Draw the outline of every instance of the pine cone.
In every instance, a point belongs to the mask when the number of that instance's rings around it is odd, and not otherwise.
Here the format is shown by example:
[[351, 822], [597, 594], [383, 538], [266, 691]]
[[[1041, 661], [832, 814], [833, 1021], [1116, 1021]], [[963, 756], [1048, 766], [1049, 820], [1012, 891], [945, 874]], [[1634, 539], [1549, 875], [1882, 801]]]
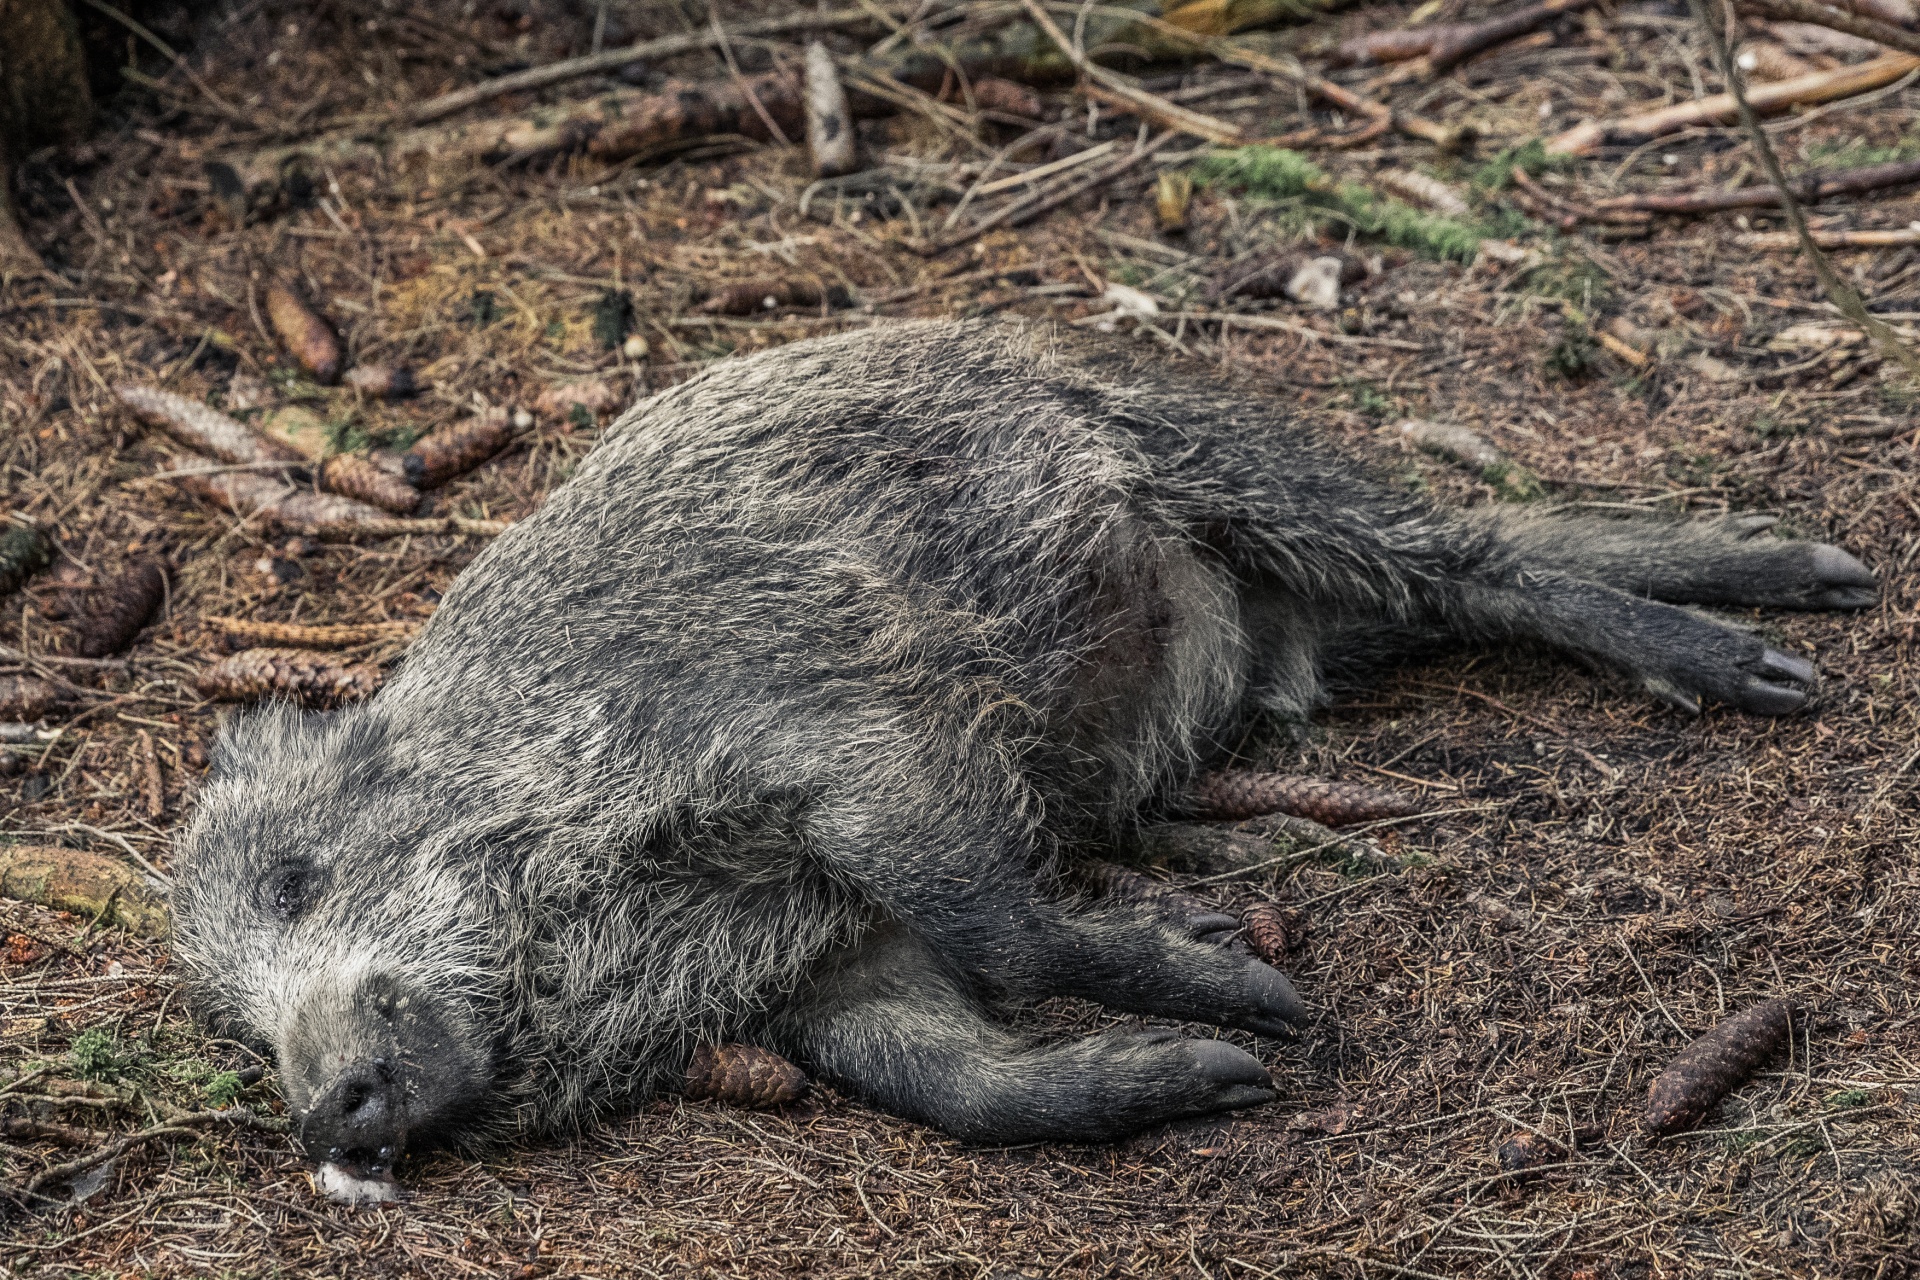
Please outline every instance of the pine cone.
[[506, 412], [497, 410], [480, 416], [465, 424], [436, 431], [419, 440], [403, 457], [406, 480], [421, 488], [433, 488], [481, 464], [506, 447], [513, 440], [513, 431]]
[[233, 618], [216, 617], [206, 619], [207, 629], [220, 634], [227, 649], [231, 651], [259, 647], [318, 649], [344, 648], [381, 641], [410, 639], [420, 628], [421, 623], [410, 621], [388, 621], [357, 624], [322, 625], [268, 622]]
[[1212, 913], [1213, 909], [1195, 896], [1126, 867], [1110, 862], [1095, 862], [1087, 865], [1083, 872], [1084, 883], [1099, 895], [1146, 906], [1157, 912], [1179, 918]]
[[353, 454], [341, 454], [327, 459], [320, 469], [321, 484], [329, 491], [373, 505], [384, 510], [404, 515], [416, 510], [420, 500], [419, 492], [404, 480], [363, 457]]
[[781, 1056], [763, 1048], [739, 1044], [711, 1045], [702, 1043], [695, 1050], [686, 1075], [685, 1097], [695, 1100], [713, 1100], [755, 1109], [775, 1108], [795, 1101], [805, 1094], [810, 1084], [805, 1074]]
[[140, 631], [154, 616], [164, 601], [167, 583], [162, 563], [153, 557], [142, 557], [131, 562], [122, 573], [92, 599], [81, 625], [80, 654], [88, 658], [100, 658], [119, 653], [130, 647]]
[[0, 720], [15, 721], [35, 721], [48, 714], [54, 708], [71, 700], [65, 689], [37, 677], [21, 675], [0, 676]]
[[1271, 902], [1257, 902], [1243, 909], [1241, 915], [1249, 946], [1258, 958], [1270, 965], [1278, 966], [1283, 963], [1290, 949], [1290, 940], [1285, 914], [1281, 908]]
[[1362, 784], [1342, 782], [1248, 770], [1221, 770], [1201, 778], [1190, 793], [1185, 807], [1198, 818], [1235, 821], [1278, 811], [1336, 827], [1420, 813], [1421, 805], [1416, 799]]
[[383, 677], [375, 666], [346, 666], [323, 654], [303, 650], [263, 648], [248, 650], [223, 659], [201, 673], [196, 684], [200, 692], [214, 699], [246, 701], [277, 695], [309, 706], [322, 707], [369, 697], [379, 688]]

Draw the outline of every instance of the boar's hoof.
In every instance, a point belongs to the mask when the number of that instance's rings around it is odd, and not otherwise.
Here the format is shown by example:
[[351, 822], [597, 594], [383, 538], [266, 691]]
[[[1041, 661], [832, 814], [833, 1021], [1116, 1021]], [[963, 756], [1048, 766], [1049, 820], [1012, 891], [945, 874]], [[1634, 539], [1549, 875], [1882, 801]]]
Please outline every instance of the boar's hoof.
[[1307, 1019], [1307, 1010], [1284, 975], [1263, 962], [1251, 959], [1244, 968], [1246, 1008], [1233, 1020], [1234, 1024], [1262, 1035], [1283, 1036], [1291, 1033], [1291, 1025]]
[[1816, 607], [1828, 609], [1870, 608], [1879, 598], [1877, 578], [1864, 564], [1844, 550], [1830, 544], [1815, 544], [1811, 554], [1811, 570], [1819, 589], [1815, 602]]
[[1236, 917], [1225, 913], [1209, 911], [1191, 914], [1186, 919], [1186, 928], [1196, 940], [1204, 942], [1224, 942], [1228, 936], [1240, 929], [1241, 921]]
[[1817, 682], [1817, 671], [1810, 662], [1775, 650], [1768, 650], [1752, 665], [1751, 672], [1736, 700], [1743, 709], [1757, 714], [1780, 715], [1799, 709], [1808, 699], [1807, 687]]
[[1212, 1090], [1209, 1109], [1218, 1111], [1239, 1110], [1273, 1101], [1277, 1096], [1269, 1073], [1254, 1056], [1225, 1041], [1198, 1039], [1184, 1042], [1190, 1052], [1195, 1070]]

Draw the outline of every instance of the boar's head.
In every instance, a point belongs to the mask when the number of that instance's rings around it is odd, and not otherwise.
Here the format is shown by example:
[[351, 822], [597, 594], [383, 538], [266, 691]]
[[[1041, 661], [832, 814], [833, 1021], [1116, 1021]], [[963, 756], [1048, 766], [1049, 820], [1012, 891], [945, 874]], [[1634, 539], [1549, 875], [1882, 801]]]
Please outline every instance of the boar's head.
[[403, 1152], [482, 1133], [504, 1104], [499, 1089], [505, 971], [500, 920], [505, 892], [474, 853], [473, 832], [439, 814], [391, 748], [381, 720], [363, 707], [324, 717], [278, 707], [243, 717], [224, 734], [187, 839], [175, 896], [176, 951], [201, 1016], [241, 1038], [271, 1046], [300, 1141], [321, 1167], [323, 1188], [340, 1198], [387, 1198], [393, 1194], [393, 1165]]

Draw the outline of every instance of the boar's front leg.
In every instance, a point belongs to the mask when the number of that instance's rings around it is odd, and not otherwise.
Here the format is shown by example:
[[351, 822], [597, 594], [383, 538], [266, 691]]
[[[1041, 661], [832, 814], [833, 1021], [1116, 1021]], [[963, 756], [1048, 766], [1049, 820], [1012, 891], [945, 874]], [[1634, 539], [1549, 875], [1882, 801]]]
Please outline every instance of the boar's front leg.
[[1269, 1075], [1255, 1057], [1224, 1041], [1182, 1038], [1170, 1030], [1119, 1029], [1075, 1040], [1036, 1044], [987, 1019], [957, 976], [924, 941], [895, 926], [826, 963], [810, 983], [785, 1004], [767, 1027], [767, 1038], [813, 1073], [880, 1110], [935, 1126], [961, 1139], [980, 1142], [1106, 1141], [1173, 1119], [1259, 1105], [1275, 1098]]
[[1013, 818], [983, 814], [982, 798], [993, 794], [992, 782], [950, 768], [939, 786], [894, 778], [873, 781], [865, 794], [915, 797], [911, 806], [842, 802], [815, 814], [806, 827], [819, 857], [970, 979], [1003, 992], [1025, 996], [1070, 995], [1119, 1010], [1237, 1027], [1268, 1035], [1282, 1035], [1306, 1013], [1287, 979], [1270, 966], [1218, 944], [1220, 922], [1204, 914], [1190, 920], [1166, 920], [1130, 907], [1069, 904], [1041, 883], [1033, 870], [1033, 836]]

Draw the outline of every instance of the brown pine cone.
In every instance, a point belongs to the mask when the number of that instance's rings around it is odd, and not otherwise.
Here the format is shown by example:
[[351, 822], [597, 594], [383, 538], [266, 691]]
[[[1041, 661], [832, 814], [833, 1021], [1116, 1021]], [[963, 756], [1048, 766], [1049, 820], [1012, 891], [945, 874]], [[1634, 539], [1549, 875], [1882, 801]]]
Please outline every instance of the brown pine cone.
[[310, 649], [336, 649], [383, 641], [410, 639], [423, 625], [415, 621], [388, 621], [357, 624], [322, 625], [268, 622], [213, 616], [205, 620], [208, 630], [221, 636], [226, 648], [231, 651], [259, 647]]
[[1795, 1005], [1790, 999], [1772, 999], [1728, 1017], [1681, 1052], [1651, 1083], [1642, 1121], [1651, 1134], [1663, 1136], [1694, 1128], [1723, 1096], [1746, 1081], [1759, 1066], [1785, 1046], [1791, 1034]]
[[433, 488], [478, 466], [506, 447], [513, 440], [513, 429], [505, 410], [493, 410], [460, 425], [432, 432], [414, 444], [402, 458], [406, 480], [421, 488]]
[[1407, 816], [1421, 811], [1418, 799], [1360, 784], [1249, 770], [1221, 770], [1202, 777], [1189, 794], [1185, 808], [1199, 818], [1236, 821], [1276, 811], [1302, 817], [1333, 827]]
[[261, 648], [230, 655], [201, 672], [196, 683], [200, 692], [209, 697], [226, 700], [247, 701], [276, 696], [318, 708], [370, 697], [379, 688], [383, 678], [378, 668], [363, 665], [347, 666], [321, 653], [292, 649]]
[[284, 347], [320, 384], [331, 384], [337, 381], [344, 365], [344, 354], [340, 340], [332, 325], [299, 294], [284, 285], [276, 283], [266, 289], [265, 300], [268, 322]]
[[810, 1084], [804, 1072], [781, 1056], [763, 1048], [739, 1044], [710, 1045], [703, 1043], [696, 1048], [686, 1074], [685, 1097], [695, 1100], [712, 1100], [755, 1109], [779, 1107], [795, 1101], [805, 1094]]
[[81, 625], [80, 654], [88, 658], [100, 658], [119, 653], [130, 647], [140, 631], [154, 616], [163, 603], [167, 585], [166, 574], [160, 561], [152, 557], [141, 557], [128, 564], [124, 571], [92, 599]]
[[1155, 911], [1176, 917], [1211, 914], [1213, 909], [1193, 895], [1121, 865], [1109, 862], [1094, 862], [1086, 865], [1082, 873], [1084, 883], [1098, 895], [1146, 906]]
[[0, 676], [0, 720], [15, 721], [35, 721], [46, 715], [53, 709], [71, 700], [71, 696], [66, 689], [34, 676]]
[[1241, 915], [1248, 943], [1256, 956], [1268, 964], [1277, 966], [1283, 963], [1289, 951], [1291, 942], [1283, 910], [1271, 902], [1257, 902], [1243, 909]]
[[404, 480], [363, 457], [353, 454], [339, 454], [326, 460], [320, 470], [321, 483], [329, 491], [349, 497], [397, 514], [407, 514], [418, 508], [420, 493]]

